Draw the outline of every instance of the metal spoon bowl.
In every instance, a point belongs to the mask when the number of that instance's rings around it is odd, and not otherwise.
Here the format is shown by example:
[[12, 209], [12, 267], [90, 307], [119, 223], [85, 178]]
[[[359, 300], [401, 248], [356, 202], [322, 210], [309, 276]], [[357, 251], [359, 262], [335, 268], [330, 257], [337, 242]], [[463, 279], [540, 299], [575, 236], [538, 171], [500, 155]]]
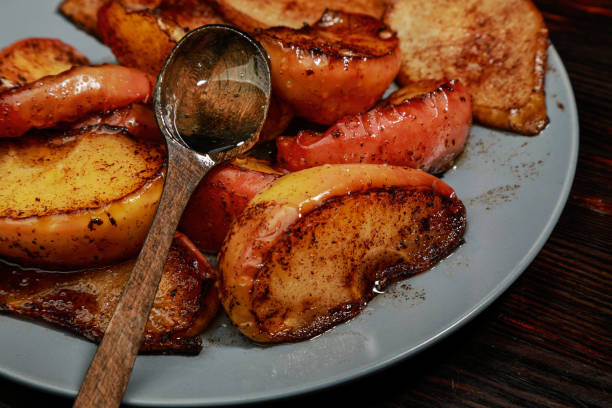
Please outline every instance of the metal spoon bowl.
[[257, 41], [237, 28], [223, 25], [209, 25], [197, 29], [187, 34], [172, 50], [160, 72], [154, 94], [154, 110], [159, 127], [166, 141], [168, 156], [167, 172], [163, 192], [149, 232], [100, 345], [90, 365], [75, 402], [74, 407], [116, 407], [120, 405], [138, 352], [175, 230], [189, 198], [203, 176], [216, 164], [233, 158], [252, 147], [257, 140], [267, 113], [271, 92], [270, 68], [266, 51]]

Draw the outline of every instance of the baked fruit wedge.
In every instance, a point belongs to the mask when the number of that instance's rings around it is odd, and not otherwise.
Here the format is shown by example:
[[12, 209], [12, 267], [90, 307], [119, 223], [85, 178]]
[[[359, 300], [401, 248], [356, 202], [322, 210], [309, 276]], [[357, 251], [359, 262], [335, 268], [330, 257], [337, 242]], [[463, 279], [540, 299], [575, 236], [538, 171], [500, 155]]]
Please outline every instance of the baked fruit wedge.
[[127, 106], [90, 115], [77, 122], [71, 123], [68, 128], [77, 130], [83, 128], [102, 124], [111, 126], [122, 127], [131, 135], [138, 139], [143, 139], [163, 143], [163, 138], [158, 127], [151, 104], [134, 103]]
[[[0, 311], [47, 322], [64, 327], [94, 342], [100, 342], [134, 264], [134, 260], [102, 268], [95, 268], [69, 273], [56, 273], [28, 270], [0, 263]], [[183, 235], [177, 235], [170, 250], [146, 329], [140, 351], [148, 353], [166, 353], [197, 354], [201, 349], [201, 339], [199, 335], [208, 325], [217, 313], [219, 301], [214, 283], [215, 272], [207, 261]]]
[[164, 145], [158, 141], [135, 138], [122, 129], [102, 125], [69, 132], [44, 135], [30, 135], [20, 138], [0, 140], [0, 257], [24, 265], [44, 267], [50, 269], [71, 269], [97, 265], [105, 265], [130, 258], [138, 252], [147, 233], [158, 203], [163, 185], [165, 150]]
[[548, 43], [546, 26], [540, 13], [530, 0], [434, 0], [425, 2], [414, 0], [392, 0], [383, 19], [399, 35], [402, 54], [402, 62], [398, 80], [403, 85], [429, 80], [439, 80], [443, 78], [458, 78], [467, 86], [473, 97], [475, 120], [486, 125], [509, 130], [528, 135], [538, 134], [548, 124], [544, 92], [544, 79], [546, 68]]
[[57, 39], [45, 38], [27, 38], [14, 43], [0, 51], [0, 92], [23, 85], [49, 75], [56, 75], [74, 66], [89, 65], [89, 61], [82, 53], [71, 46]]
[[276, 27], [257, 32], [255, 36], [270, 54], [272, 83], [275, 95], [289, 104], [297, 115], [319, 124], [331, 124], [344, 116], [362, 112], [370, 108], [378, 101], [397, 74], [401, 58], [398, 39], [381, 21], [366, 15], [327, 10], [315, 24], [297, 29], [285, 27]]
[[[65, 0], [58, 6], [58, 11], [74, 24], [90, 34], [98, 37], [97, 25], [98, 17], [98, 13], [101, 7], [105, 5], [110, 0]], [[133, 9], [152, 8], [157, 6], [163, 0], [121, 0], [121, 3]]]
[[252, 198], [264, 188], [283, 174], [272, 167], [268, 161], [257, 159], [247, 156], [213, 168], [203, 179], [191, 197], [184, 212], [178, 228], [182, 232], [186, 234], [197, 246], [201, 251], [215, 253], [219, 251], [232, 222], [244, 209]]
[[134, 102], [148, 102], [152, 95], [153, 85], [149, 76], [139, 70], [111, 64], [96, 66], [82, 66], [74, 67], [57, 75], [47, 76], [26, 85], [0, 93], [0, 138], [21, 136], [31, 129], [41, 129], [54, 127], [62, 123], [75, 121], [93, 113], [122, 107]]
[[176, 43], [185, 34], [185, 30], [174, 21], [155, 14], [149, 9], [141, 9], [133, 10], [116, 0], [110, 1], [100, 8], [98, 14], [97, 27], [98, 33], [103, 43], [109, 47], [121, 65], [137, 68], [156, 78], [166, 58]]
[[250, 0], [211, 0], [211, 4], [226, 20], [247, 31], [252, 31], [258, 28], [268, 28], [274, 26], [282, 26], [299, 29], [305, 24], [312, 24], [316, 22], [327, 8], [331, 8], [349, 13], [366, 14], [378, 19], [382, 17], [385, 7], [385, 0], [336, 0], [332, 2], [327, 0], [268, 0], [264, 1]]
[[461, 243], [466, 223], [464, 206], [449, 186], [437, 178], [419, 170], [379, 165], [323, 165], [289, 174], [275, 181], [253, 199], [232, 225], [219, 255], [219, 286], [221, 302], [232, 321], [244, 335], [258, 342], [296, 341], [312, 337], [358, 314], [372, 297], [390, 283], [429, 269]]
[[443, 83], [430, 82], [422, 83], [396, 91], [370, 111], [341, 119], [323, 133], [306, 130], [299, 132], [296, 137], [277, 137], [277, 160], [280, 166], [291, 171], [327, 164], [352, 163], [363, 163], [388, 164], [416, 168], [433, 173], [440, 173], [450, 168], [456, 156], [462, 152], [468, 136], [472, 118], [472, 108], [470, 95], [466, 88], [457, 80]]
[[141, 69], [156, 78], [163, 63], [175, 44], [189, 31], [206, 24], [219, 24], [225, 22], [202, 0], [160, 0], [150, 8], [138, 6], [138, 1], [127, 2], [115, 0], [107, 2], [100, 7], [97, 16], [97, 33], [101, 40], [110, 48], [120, 64]]

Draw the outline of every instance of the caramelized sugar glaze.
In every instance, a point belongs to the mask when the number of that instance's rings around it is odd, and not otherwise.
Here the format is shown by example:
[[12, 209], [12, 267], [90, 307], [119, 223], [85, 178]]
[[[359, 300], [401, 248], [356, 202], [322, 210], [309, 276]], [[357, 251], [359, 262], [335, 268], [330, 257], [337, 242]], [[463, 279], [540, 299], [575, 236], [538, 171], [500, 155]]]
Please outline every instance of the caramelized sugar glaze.
[[[101, 340], [134, 262], [130, 261], [117, 265], [74, 272], [49, 272], [32, 269], [26, 269], [0, 262], [0, 311], [55, 324], [66, 328], [94, 342]], [[195, 354], [201, 350], [200, 332], [213, 319], [218, 307], [218, 297], [213, 280], [215, 272], [205, 259], [194, 251], [180, 234], [173, 242], [145, 332], [141, 352]]]

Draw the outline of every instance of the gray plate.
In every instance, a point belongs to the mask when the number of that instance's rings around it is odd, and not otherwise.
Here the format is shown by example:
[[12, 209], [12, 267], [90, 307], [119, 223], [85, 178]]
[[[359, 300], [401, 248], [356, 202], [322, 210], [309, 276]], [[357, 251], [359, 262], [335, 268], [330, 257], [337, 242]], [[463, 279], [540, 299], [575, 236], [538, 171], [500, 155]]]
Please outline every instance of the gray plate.
[[[259, 401], [312, 391], [367, 374], [413, 354], [431, 345], [464, 324], [497, 298], [524, 270], [542, 247], [561, 213], [573, 180], [578, 150], [578, 121], [573, 93], [565, 70], [554, 48], [550, 47], [546, 84], [548, 112], [552, 124], [539, 136], [530, 138], [474, 126], [466, 151], [455, 168], [443, 176], [466, 205], [469, 219], [466, 243], [434, 269], [398, 285], [372, 301], [363, 314], [309, 341], [262, 348], [244, 340], [222, 315], [203, 336], [205, 348], [197, 357], [163, 356], [139, 356], [125, 396], [127, 402], [145, 405], [207, 405]], [[47, 326], [0, 315], [0, 373], [12, 379], [49, 391], [74, 396], [95, 349], [93, 344]], [[56, 1], [4, 0], [0, 6], [0, 49], [18, 39], [31, 36], [56, 37], [74, 45], [97, 63], [114, 60], [109, 50], [55, 14]]]

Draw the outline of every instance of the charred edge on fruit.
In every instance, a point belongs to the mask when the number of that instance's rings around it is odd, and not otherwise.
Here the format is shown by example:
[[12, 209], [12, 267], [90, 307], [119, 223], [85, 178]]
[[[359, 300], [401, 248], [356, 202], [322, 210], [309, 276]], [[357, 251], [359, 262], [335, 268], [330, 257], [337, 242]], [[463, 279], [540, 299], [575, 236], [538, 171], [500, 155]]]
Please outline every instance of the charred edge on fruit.
[[[391, 94], [390, 97], [384, 100], [378, 105], [379, 107], [388, 108], [388, 107], [402, 105], [406, 103], [418, 102], [422, 102], [441, 93], [451, 93], [455, 92], [455, 85], [458, 81], [453, 79], [449, 81], [445, 79], [436, 82], [440, 83], [429, 91], [426, 91], [422, 93], [410, 96], [404, 98], [398, 102], [392, 104], [393, 96], [395, 94]], [[460, 98], [460, 102], [464, 103], [468, 101], [467, 98], [462, 96]], [[397, 92], [401, 91], [401, 87]]]
[[[192, 262], [195, 258], [188, 248], [184, 247], [181, 242], [175, 239], [169, 254], [167, 263], [176, 263], [178, 273], [171, 276], [172, 282], [178, 286], [172, 291], [180, 290], [179, 297], [173, 304], [181, 311], [179, 324], [176, 329], [163, 332], [146, 332], [139, 352], [145, 354], [175, 354], [196, 355], [202, 350], [201, 337], [197, 335], [185, 335], [204, 311], [206, 295], [215, 283], [211, 280], [202, 281], [200, 272], [196, 270], [197, 266]], [[13, 307], [9, 304], [0, 302], [0, 312], [5, 312], [31, 319], [37, 319], [60, 326], [93, 342], [100, 343], [105, 332], [98, 326], [88, 324], [75, 318], [78, 311], [85, 310], [93, 314], [100, 313], [98, 298], [92, 293], [80, 292], [73, 289], [60, 287], [42, 296], [37, 297], [31, 302], [24, 303], [22, 307]], [[199, 291], [196, 297], [189, 294], [195, 290]], [[196, 279], [185, 279], [186, 274]], [[32, 285], [40, 284], [37, 280], [32, 281]], [[43, 273], [40, 279], [44, 279]]]
[[[462, 238], [466, 227], [465, 207], [455, 195], [448, 197], [438, 193], [430, 187], [408, 187], [379, 188], [353, 193], [352, 198], [358, 195], [381, 194], [388, 195], [389, 203], [404, 202], [410, 197], [417, 195], [425, 195], [425, 207], [432, 207], [431, 199], [436, 196], [441, 199], [443, 211], [447, 213], [448, 217], [440, 217], [450, 234], [445, 240], [446, 246], [434, 245], [427, 254], [419, 259], [417, 264], [402, 263], [388, 266], [384, 259], [380, 259], [380, 269], [372, 268], [374, 273], [367, 273], [360, 277], [367, 282], [367, 289], [359, 300], [343, 304], [329, 310], [327, 315], [319, 315], [310, 324], [295, 331], [288, 331], [272, 334], [265, 330], [266, 321], [272, 317], [287, 313], [274, 308], [262, 317], [255, 312], [256, 307], [249, 308], [254, 321], [260, 332], [273, 341], [301, 341], [315, 336], [357, 315], [376, 294], [373, 290], [375, 287], [382, 290], [389, 285], [428, 270], [452, 252], [463, 242]], [[289, 237], [305, 237], [309, 230], [316, 230], [316, 226], [306, 222], [307, 217], [302, 217], [287, 229], [285, 234], [274, 245], [263, 260], [263, 265], [269, 265], [277, 248], [281, 247], [290, 248]], [[270, 297], [268, 288], [257, 290], [254, 285], [250, 292], [250, 305], [265, 301]], [[341, 206], [348, 196], [338, 196], [329, 199], [310, 213], [320, 212], [335, 206]], [[423, 240], [432, 239], [428, 236], [430, 229], [430, 216], [415, 221]], [[253, 281], [268, 281], [271, 273], [265, 266], [255, 274]], [[231, 298], [229, 312], [235, 306], [236, 300]], [[254, 208], [250, 210], [256, 213], [267, 207], [262, 205], [260, 209]], [[351, 277], [358, 271], [352, 270]], [[418, 210], [418, 205], [413, 214]]]
[[[399, 40], [396, 33], [379, 20], [371, 16], [338, 12], [326, 10], [321, 19], [312, 25], [304, 24], [303, 28], [297, 29], [286, 27], [273, 27], [265, 29], [258, 28], [254, 32], [256, 37], [280, 44], [284, 48], [298, 49], [315, 55], [324, 55], [335, 58], [344, 59], [375, 59], [394, 54], [399, 46]], [[366, 45], [354, 44], [340, 40], [333, 42], [328, 39], [321, 41], [316, 40], [319, 31], [332, 33], [342, 39], [353, 32], [365, 33], [372, 36], [372, 41], [376, 41], [385, 47], [370, 47]], [[340, 15], [343, 21], [329, 25], [325, 25], [326, 18]], [[389, 33], [388, 38], [382, 38], [380, 33]], [[355, 26], [350, 28], [352, 19], [358, 22]], [[347, 56], [342, 50], [349, 51]]]

